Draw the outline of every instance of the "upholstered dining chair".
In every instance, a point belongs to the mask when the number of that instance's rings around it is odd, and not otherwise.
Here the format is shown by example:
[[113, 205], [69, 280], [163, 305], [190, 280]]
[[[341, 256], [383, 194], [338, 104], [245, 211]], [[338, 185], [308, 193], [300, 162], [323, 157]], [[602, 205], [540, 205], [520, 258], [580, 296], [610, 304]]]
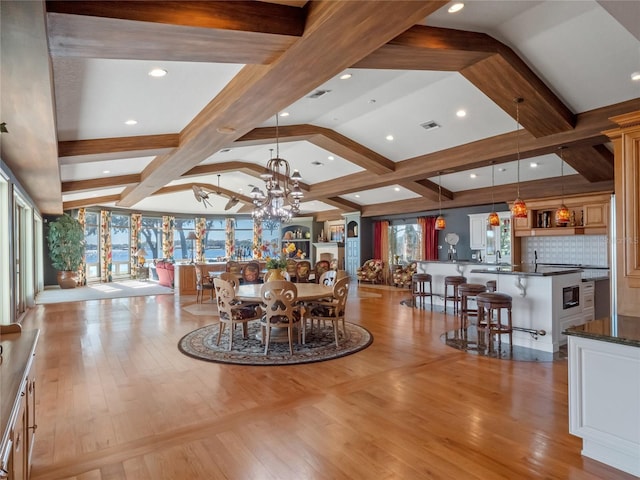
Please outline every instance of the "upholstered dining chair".
[[302, 260], [297, 262], [296, 267], [296, 283], [308, 283], [311, 271], [311, 263], [307, 260]]
[[214, 285], [209, 277], [204, 278], [202, 271], [202, 267], [196, 263], [194, 266], [196, 278], [196, 303], [202, 303], [203, 299], [203, 293], [206, 289], [210, 292], [211, 300], [213, 300], [214, 290]]
[[253, 284], [260, 283], [260, 266], [258, 262], [248, 262], [244, 267], [242, 271], [242, 278], [244, 284]]
[[[303, 316], [302, 307], [298, 305], [297, 296], [297, 288], [294, 283], [284, 280], [267, 281], [261, 288], [261, 297], [264, 308], [264, 314], [261, 320], [262, 334], [262, 340], [265, 345], [264, 355], [268, 354], [272, 328], [286, 328], [288, 336], [290, 354], [293, 355], [293, 331], [296, 326], [305, 326], [301, 320]], [[298, 328], [298, 343], [300, 343], [301, 332], [301, 328]]]
[[297, 281], [297, 261], [294, 259], [290, 258], [286, 260], [286, 266], [285, 270], [289, 275], [291, 281]]
[[258, 320], [262, 317], [262, 308], [257, 304], [246, 304], [237, 301], [235, 288], [231, 282], [218, 278], [214, 278], [214, 284], [217, 301], [218, 312], [220, 320], [219, 330], [216, 345], [219, 345], [223, 331], [228, 324], [229, 328], [229, 350], [233, 349], [232, 348], [235, 325], [242, 324], [243, 338], [247, 338], [248, 331], [247, 324], [249, 321]]
[[225, 271], [228, 272], [232, 273], [238, 277], [239, 278], [243, 277], [242, 276], [242, 268], [239, 262], [235, 261], [227, 261]]
[[318, 281], [319, 284], [327, 286], [333, 286], [336, 280], [338, 271], [333, 270], [328, 270], [324, 272], [323, 272], [319, 278]]
[[319, 282], [319, 280], [323, 273], [330, 270], [330, 262], [326, 260], [321, 260], [317, 262], [316, 263], [314, 267], [316, 281]]
[[308, 314], [308, 318], [310, 319], [312, 328], [315, 320], [319, 323], [332, 322], [336, 347], [339, 347], [338, 323], [342, 323], [343, 339], [347, 338], [345, 319], [345, 315], [346, 303], [350, 284], [348, 277], [343, 277], [335, 282], [333, 289], [333, 295], [331, 300], [327, 301], [310, 302], [307, 306]]

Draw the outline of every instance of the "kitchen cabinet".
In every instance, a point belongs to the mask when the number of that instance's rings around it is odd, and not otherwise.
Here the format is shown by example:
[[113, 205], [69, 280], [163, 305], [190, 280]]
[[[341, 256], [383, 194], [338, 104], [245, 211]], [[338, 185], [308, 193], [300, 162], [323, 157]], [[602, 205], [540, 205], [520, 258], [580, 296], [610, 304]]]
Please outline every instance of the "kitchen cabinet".
[[488, 214], [484, 213], [480, 214], [469, 214], [470, 230], [470, 250], [484, 250], [486, 246], [486, 240], [487, 222]]
[[595, 316], [595, 304], [594, 299], [595, 285], [594, 281], [583, 281], [581, 285], [581, 297], [580, 301], [582, 306], [582, 311], [583, 323], [594, 320]]
[[0, 326], [0, 333], [2, 337], [2, 374], [0, 378], [0, 390], [3, 394], [0, 398], [0, 417], [3, 421], [0, 445], [0, 478], [8, 478], [12, 480], [25, 480], [29, 478], [31, 465], [31, 459], [36, 428], [36, 388], [34, 363], [35, 359], [35, 350], [40, 330], [34, 330], [22, 332], [18, 324]]
[[344, 214], [346, 226], [345, 251], [345, 268], [352, 279], [356, 279], [357, 270], [365, 261], [372, 258], [373, 252], [372, 223], [370, 219], [361, 217], [359, 213]]
[[314, 242], [313, 236], [317, 234], [314, 222], [312, 217], [294, 217], [291, 224], [283, 224], [281, 231], [281, 247], [284, 248], [287, 244], [291, 244], [295, 245], [296, 249], [304, 253], [306, 259], [312, 260], [314, 257], [312, 242]]

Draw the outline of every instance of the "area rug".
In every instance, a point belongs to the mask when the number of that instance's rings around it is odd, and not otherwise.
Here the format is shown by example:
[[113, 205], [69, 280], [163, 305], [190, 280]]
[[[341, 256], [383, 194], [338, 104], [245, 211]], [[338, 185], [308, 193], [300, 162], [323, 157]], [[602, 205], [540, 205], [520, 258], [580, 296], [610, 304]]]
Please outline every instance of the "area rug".
[[333, 329], [330, 325], [320, 328], [315, 327], [313, 333], [307, 332], [306, 345], [294, 344], [294, 353], [290, 356], [288, 343], [270, 343], [268, 356], [264, 356], [264, 348], [257, 336], [260, 329], [259, 322], [249, 322], [248, 339], [244, 340], [238, 327], [234, 337], [233, 350], [228, 351], [228, 335], [229, 329], [225, 328], [220, 342], [220, 346], [216, 346], [219, 324], [208, 325], [187, 334], [178, 342], [178, 349], [184, 354], [197, 359], [213, 362], [232, 364], [266, 366], [303, 364], [330, 360], [356, 353], [368, 347], [374, 341], [371, 333], [363, 327], [346, 322], [347, 336], [346, 340], [340, 333], [339, 340], [340, 347], [336, 347], [333, 333]]
[[90, 284], [86, 286], [78, 287], [71, 289], [61, 289], [58, 287], [47, 287], [36, 295], [35, 304], [46, 304], [81, 301], [108, 299], [139, 296], [159, 295], [166, 294], [173, 294], [173, 289], [158, 284], [153, 282], [133, 280], [123, 280], [114, 282]]

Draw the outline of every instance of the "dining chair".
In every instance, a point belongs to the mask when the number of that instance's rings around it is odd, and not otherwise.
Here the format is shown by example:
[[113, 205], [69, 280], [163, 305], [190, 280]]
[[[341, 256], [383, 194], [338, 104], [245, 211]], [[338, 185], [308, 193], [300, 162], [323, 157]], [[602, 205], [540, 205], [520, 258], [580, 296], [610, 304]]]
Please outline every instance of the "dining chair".
[[247, 324], [249, 321], [258, 320], [262, 317], [262, 309], [257, 303], [247, 304], [237, 301], [235, 289], [233, 283], [220, 278], [214, 278], [214, 284], [220, 323], [216, 345], [219, 345], [223, 331], [228, 324], [229, 328], [229, 343], [228, 350], [232, 349], [233, 340], [235, 325], [242, 324], [243, 338], [246, 339], [248, 334], [248, 329]]
[[330, 262], [326, 260], [321, 260], [316, 262], [314, 268], [315, 274], [315, 278], [318, 279], [322, 276], [323, 273], [330, 270]]
[[337, 276], [337, 271], [333, 270], [328, 270], [324, 272], [323, 272], [318, 281], [319, 284], [327, 286], [333, 286], [336, 280]]
[[310, 261], [306, 260], [302, 260], [297, 262], [296, 267], [296, 283], [309, 283], [309, 278], [311, 271], [311, 265]]
[[[302, 308], [298, 303], [297, 298], [297, 288], [295, 284], [289, 281], [283, 280], [277, 280], [273, 281], [269, 281], [262, 286], [261, 291], [261, 297], [264, 308], [264, 314], [261, 320], [262, 336], [262, 340], [265, 345], [264, 355], [268, 354], [272, 328], [286, 328], [288, 336], [290, 354], [293, 355], [293, 331], [296, 326], [304, 326], [301, 320], [303, 315]], [[300, 343], [301, 333], [301, 327], [297, 329], [298, 338], [298, 343]]]
[[242, 268], [240, 263], [236, 261], [227, 261], [225, 269], [226, 272], [228, 272], [232, 273], [240, 278], [242, 277]]
[[294, 259], [290, 258], [286, 260], [286, 265], [285, 269], [288, 274], [289, 274], [291, 281], [297, 281], [297, 261]]
[[214, 290], [214, 286], [212, 282], [210, 277], [204, 277], [202, 271], [202, 267], [196, 263], [194, 266], [196, 278], [196, 303], [202, 303], [203, 299], [203, 292], [206, 290], [210, 290], [211, 300], [213, 300]]
[[258, 262], [248, 262], [244, 267], [242, 271], [242, 278], [244, 284], [253, 284], [260, 283], [260, 266]]
[[346, 302], [350, 284], [348, 277], [343, 277], [335, 282], [333, 289], [333, 295], [331, 301], [323, 301], [311, 302], [307, 304], [308, 318], [310, 319], [312, 327], [314, 320], [319, 323], [332, 322], [336, 347], [339, 347], [338, 323], [342, 323], [343, 339], [347, 338], [345, 319]]

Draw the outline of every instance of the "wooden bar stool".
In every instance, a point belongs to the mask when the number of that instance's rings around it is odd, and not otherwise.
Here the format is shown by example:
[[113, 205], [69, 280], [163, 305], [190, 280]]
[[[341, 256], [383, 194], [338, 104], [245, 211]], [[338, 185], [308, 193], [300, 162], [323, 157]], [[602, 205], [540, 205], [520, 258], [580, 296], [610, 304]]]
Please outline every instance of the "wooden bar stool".
[[[476, 296], [476, 300], [478, 308], [478, 330], [488, 329], [489, 333], [489, 350], [492, 350], [492, 342], [493, 334], [496, 334], [498, 338], [498, 347], [500, 350], [501, 342], [501, 337], [504, 333], [509, 335], [510, 348], [513, 348], [512, 334], [513, 330], [512, 321], [512, 297], [503, 293], [491, 292], [480, 293]], [[507, 309], [507, 320], [506, 324], [502, 322], [502, 309]]]
[[469, 315], [478, 316], [478, 309], [470, 309], [468, 306], [468, 299], [475, 297], [479, 294], [486, 292], [487, 288], [484, 284], [461, 283], [457, 288], [460, 299], [460, 306], [459, 310], [461, 326], [460, 329], [465, 329]]
[[[462, 276], [446, 276], [444, 279], [444, 313], [446, 313], [447, 301], [452, 299], [453, 303], [454, 314], [457, 312], [459, 299], [458, 290], [458, 286], [466, 282], [466, 277]], [[449, 295], [448, 288], [450, 286], [452, 287], [453, 291], [452, 295]]]
[[[419, 300], [424, 308], [425, 297], [430, 297], [430, 302], [431, 310], [433, 310], [432, 276], [430, 274], [420, 273], [412, 274], [411, 281], [411, 289], [413, 306], [418, 307], [418, 302]], [[429, 288], [427, 293], [427, 284]]]

